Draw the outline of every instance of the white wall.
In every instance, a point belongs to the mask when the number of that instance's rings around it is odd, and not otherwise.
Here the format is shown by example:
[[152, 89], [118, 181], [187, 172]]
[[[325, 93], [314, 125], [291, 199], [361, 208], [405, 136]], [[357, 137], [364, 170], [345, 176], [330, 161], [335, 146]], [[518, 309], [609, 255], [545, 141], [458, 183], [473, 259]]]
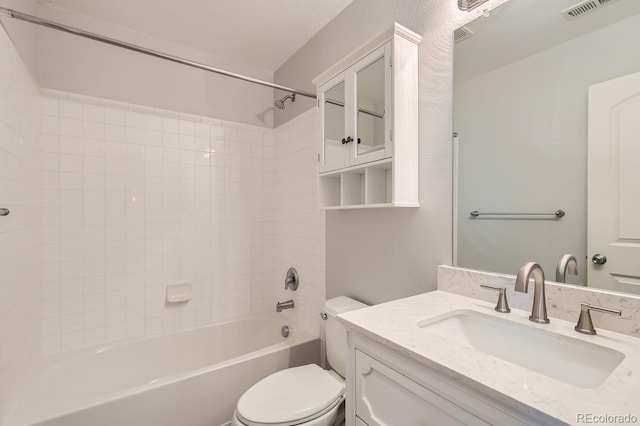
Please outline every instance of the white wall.
[[[42, 87], [136, 104], [261, 126], [272, 127], [274, 110], [273, 103], [274, 93], [272, 89], [213, 74], [137, 53], [48, 29], [39, 28], [39, 80]], [[205, 52], [99, 21], [77, 14], [47, 6], [45, 1], [38, 9], [38, 15], [48, 19], [110, 37], [234, 72], [244, 74], [267, 81], [273, 81], [272, 72], [249, 67], [239, 62], [214, 56]]]
[[[127, 338], [152, 335], [240, 317], [262, 309], [264, 303], [255, 286], [266, 285], [261, 259], [256, 257], [263, 248], [264, 150], [272, 144], [272, 130], [198, 116], [193, 116], [60, 92], [46, 91], [42, 101], [43, 129], [44, 281], [42, 285], [42, 343], [44, 353], [55, 353]], [[165, 303], [165, 285], [191, 282], [195, 290], [194, 299], [185, 304], [171, 305]]]
[[[0, 15], [0, 22], [10, 39], [28, 72], [37, 80], [38, 74], [38, 32], [36, 26]], [[37, 0], [0, 0], [0, 6], [17, 10], [30, 14], [36, 14], [38, 6]]]
[[0, 31], [0, 208], [10, 208], [10, 216], [0, 217], [0, 419], [2, 415], [2, 404], [17, 378], [31, 359], [39, 353], [39, 311], [40, 251], [40, 173], [38, 166], [39, 120], [39, 98], [37, 85], [3, 28]]
[[[436, 264], [452, 264], [452, 86], [453, 30], [482, 13], [483, 7], [470, 13], [458, 11], [455, 1], [427, 0], [401, 0], [392, 2], [381, 0], [356, 0], [325, 27], [276, 72], [276, 82], [287, 81], [291, 84], [311, 90], [315, 90], [309, 81], [373, 36], [389, 28], [394, 20], [424, 36], [419, 51], [419, 80], [420, 199], [421, 207], [417, 209], [391, 209], [352, 211], [333, 211], [327, 213], [327, 296], [350, 295], [372, 303], [388, 300], [436, 289]], [[313, 106], [312, 102], [303, 101], [288, 109], [284, 116], [275, 118], [277, 123]], [[486, 4], [490, 8], [505, 1], [494, 0]]]
[[[637, 71], [640, 67], [640, 55], [630, 54], [629, 45], [618, 41], [640, 38], [640, 16], [635, 16], [498, 69], [456, 84], [454, 118], [455, 130], [459, 135], [460, 168], [458, 230], [459, 234], [458, 265], [465, 267], [514, 274], [523, 263], [533, 260], [540, 262], [546, 271], [553, 271], [559, 258], [566, 253], [576, 254], [579, 264], [579, 277], [567, 276], [569, 282], [586, 282], [587, 174], [587, 96], [590, 85]], [[562, 220], [492, 220], [470, 219], [469, 212], [474, 210], [515, 212], [530, 211], [553, 211], [563, 208], [567, 213]]]

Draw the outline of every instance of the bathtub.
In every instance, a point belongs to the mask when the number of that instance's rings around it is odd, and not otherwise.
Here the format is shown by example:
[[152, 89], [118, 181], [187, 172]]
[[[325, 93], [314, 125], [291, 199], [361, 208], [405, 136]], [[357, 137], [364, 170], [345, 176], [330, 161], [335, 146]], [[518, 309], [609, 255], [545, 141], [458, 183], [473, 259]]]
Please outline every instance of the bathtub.
[[254, 383], [272, 373], [288, 367], [319, 361], [319, 339], [294, 327], [293, 333], [286, 339], [281, 336], [281, 329], [286, 320], [269, 317], [255, 317], [171, 334], [49, 357], [38, 366], [33, 368], [8, 403], [7, 417], [1, 426], [39, 425], [44, 426], [177, 426], [219, 426], [229, 422], [233, 414], [238, 398]]

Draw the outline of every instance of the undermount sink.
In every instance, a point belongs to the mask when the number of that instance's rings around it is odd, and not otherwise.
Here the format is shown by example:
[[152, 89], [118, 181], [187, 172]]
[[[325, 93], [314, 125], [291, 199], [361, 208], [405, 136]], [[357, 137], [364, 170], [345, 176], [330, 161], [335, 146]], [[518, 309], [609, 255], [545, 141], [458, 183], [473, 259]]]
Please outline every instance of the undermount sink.
[[525, 325], [508, 320], [494, 317], [470, 310], [456, 310], [442, 316], [418, 322], [417, 326], [429, 333], [488, 354], [571, 385], [587, 388], [596, 388], [612, 373], [625, 357], [623, 353], [606, 347], [544, 330], [534, 326]]

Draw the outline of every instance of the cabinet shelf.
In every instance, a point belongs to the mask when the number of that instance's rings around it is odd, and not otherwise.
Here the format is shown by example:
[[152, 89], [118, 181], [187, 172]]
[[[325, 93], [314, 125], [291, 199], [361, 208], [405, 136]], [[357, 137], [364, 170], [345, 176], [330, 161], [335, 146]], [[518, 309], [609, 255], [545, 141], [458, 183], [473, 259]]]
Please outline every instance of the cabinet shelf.
[[321, 177], [335, 176], [345, 172], [350, 172], [355, 170], [359, 170], [365, 168], [373, 168], [392, 169], [392, 160], [393, 159], [389, 158], [381, 160], [359, 165], [344, 168], [321, 173], [318, 175]]
[[342, 170], [329, 172], [319, 175], [319, 185], [320, 207], [327, 209], [346, 209], [388, 207], [418, 207], [417, 203], [410, 204], [394, 201], [392, 197], [393, 191], [393, 174], [392, 163], [389, 159], [348, 168]]

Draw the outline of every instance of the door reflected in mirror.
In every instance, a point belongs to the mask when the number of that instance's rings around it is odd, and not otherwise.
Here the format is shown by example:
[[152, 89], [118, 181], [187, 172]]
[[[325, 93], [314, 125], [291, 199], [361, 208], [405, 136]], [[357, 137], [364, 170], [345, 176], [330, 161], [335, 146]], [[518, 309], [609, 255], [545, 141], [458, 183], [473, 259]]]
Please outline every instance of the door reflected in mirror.
[[[640, 113], [640, 0], [617, 0], [583, 14], [571, 9], [580, 1], [572, 0], [511, 0], [490, 13], [464, 26], [454, 49], [454, 141], [456, 204], [455, 208], [454, 261], [457, 266], [513, 274], [527, 261], [537, 261], [542, 265], [549, 280], [553, 280], [556, 268], [565, 255], [572, 254], [577, 258], [577, 274], [565, 273], [566, 282], [640, 294]], [[596, 264], [591, 260], [597, 253], [607, 257], [607, 263]], [[565, 212], [565, 216], [555, 215], [558, 209]]]

